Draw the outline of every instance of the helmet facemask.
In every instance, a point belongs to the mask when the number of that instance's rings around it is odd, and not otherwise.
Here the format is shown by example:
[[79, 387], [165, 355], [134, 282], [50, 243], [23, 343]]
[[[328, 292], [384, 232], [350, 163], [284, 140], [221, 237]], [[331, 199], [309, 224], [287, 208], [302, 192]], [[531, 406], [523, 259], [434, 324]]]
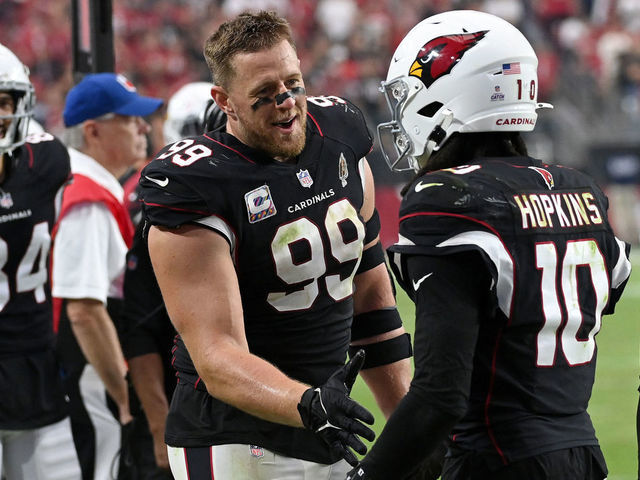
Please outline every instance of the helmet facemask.
[[[404, 130], [400, 121], [401, 113], [408, 96], [409, 89], [406, 83], [403, 79], [396, 79], [390, 82], [381, 82], [379, 89], [385, 97], [386, 102], [391, 114], [391, 120], [386, 122], [380, 123], [377, 127], [378, 137], [380, 142], [382, 154], [391, 170], [396, 171], [405, 171], [414, 169], [413, 163], [414, 158], [408, 155], [413, 150], [413, 145], [410, 137]], [[396, 159], [391, 159], [388, 155], [385, 146], [390, 141], [397, 155]], [[409, 165], [402, 165], [405, 159]]]
[[30, 120], [33, 116], [36, 102], [34, 88], [29, 79], [29, 71], [8, 48], [0, 44], [0, 91], [8, 93], [14, 98], [15, 108], [13, 114], [0, 116], [1, 120], [11, 119], [11, 123], [4, 137], [0, 139], [0, 155], [11, 152], [25, 142]]
[[33, 88], [30, 84], [27, 86], [23, 85], [19, 88], [5, 88], [4, 84], [0, 82], [0, 91], [5, 91], [9, 93], [13, 96], [15, 103], [15, 109], [13, 114], [7, 115], [0, 115], [0, 122], [10, 118], [11, 122], [4, 137], [0, 138], [0, 155], [11, 152], [25, 142], [27, 135], [30, 120], [33, 116], [35, 103], [35, 96], [33, 92]]

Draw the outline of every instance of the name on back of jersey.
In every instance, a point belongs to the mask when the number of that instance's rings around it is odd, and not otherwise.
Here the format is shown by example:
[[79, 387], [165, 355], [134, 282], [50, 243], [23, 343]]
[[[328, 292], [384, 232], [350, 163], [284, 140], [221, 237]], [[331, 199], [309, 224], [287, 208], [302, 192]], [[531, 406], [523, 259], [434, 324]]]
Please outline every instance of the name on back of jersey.
[[519, 211], [523, 230], [540, 229], [561, 229], [599, 226], [604, 223], [604, 216], [592, 192], [587, 189], [572, 191], [548, 193], [522, 193], [513, 195], [513, 199]]

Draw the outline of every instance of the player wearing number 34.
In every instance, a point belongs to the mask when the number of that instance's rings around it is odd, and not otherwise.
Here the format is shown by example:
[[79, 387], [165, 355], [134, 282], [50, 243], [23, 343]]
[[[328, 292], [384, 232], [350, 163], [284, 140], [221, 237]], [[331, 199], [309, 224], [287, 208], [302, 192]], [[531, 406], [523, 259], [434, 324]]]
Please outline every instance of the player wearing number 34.
[[365, 158], [373, 143], [360, 111], [348, 101], [335, 97], [307, 97], [288, 23], [272, 13], [243, 14], [221, 26], [205, 43], [205, 55], [213, 76], [212, 97], [227, 116], [226, 129], [180, 140], [164, 148], [141, 174], [144, 215], [152, 226], [148, 234], [149, 252], [169, 315], [179, 334], [174, 364], [179, 381], [171, 402], [165, 434], [172, 472], [176, 478], [252, 480], [257, 478], [342, 479], [356, 459], [351, 450], [366, 451], [358, 435], [372, 439], [371, 414], [347, 396], [362, 360], [359, 354], [345, 367], [346, 351], [366, 350], [362, 374], [387, 416], [409, 388], [411, 344], [401, 325], [378, 236], [379, 222], [374, 209], [373, 179]]
[[0, 477], [9, 480], [80, 480], [80, 466], [73, 442], [68, 404], [54, 347], [55, 342], [49, 268], [51, 233], [59, 211], [62, 191], [71, 177], [69, 154], [62, 142], [45, 132], [29, 134], [36, 102], [34, 88], [29, 79], [29, 71], [9, 49], [0, 44]]
[[536, 95], [537, 57], [524, 35], [506, 21], [482, 12], [454, 11], [427, 18], [412, 29], [397, 47], [382, 89], [392, 109], [392, 121], [378, 126], [383, 138], [393, 137], [396, 153], [391, 168], [407, 166], [418, 171], [415, 179], [404, 189], [398, 243], [390, 248], [390, 261], [397, 279], [416, 304], [415, 373], [409, 393], [401, 402], [368, 455], [348, 479], [401, 479], [449, 435], [450, 441], [442, 472], [443, 480], [497, 479], [502, 480], [528, 479], [603, 480], [608, 472], [587, 409], [594, 380], [596, 357], [595, 337], [601, 327], [602, 315], [612, 313], [630, 274], [629, 246], [615, 237], [607, 218], [608, 200], [592, 178], [578, 171], [530, 158], [520, 132], [534, 129], [539, 105]]

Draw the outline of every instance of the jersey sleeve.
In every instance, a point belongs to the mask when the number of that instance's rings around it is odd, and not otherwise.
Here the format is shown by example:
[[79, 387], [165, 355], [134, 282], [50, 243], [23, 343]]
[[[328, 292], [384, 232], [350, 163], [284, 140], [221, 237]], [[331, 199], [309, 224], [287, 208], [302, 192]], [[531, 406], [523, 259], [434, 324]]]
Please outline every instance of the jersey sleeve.
[[29, 169], [48, 183], [50, 182], [54, 191], [58, 189], [68, 181], [71, 175], [71, 170], [68, 150], [62, 142], [52, 135], [45, 132], [28, 135], [24, 148], [26, 148], [28, 153]]
[[219, 162], [210, 141], [203, 136], [188, 138], [167, 146], [143, 169], [140, 176], [139, 191], [141, 197], [145, 219], [152, 225], [157, 225], [173, 228], [213, 215], [226, 216], [226, 202], [225, 187], [229, 186], [228, 178], [233, 174], [232, 169], [233, 165], [225, 164], [215, 167]]
[[495, 220], [505, 215], [505, 208], [492, 209], [485, 201], [482, 205], [478, 200], [479, 192], [468, 184], [452, 176], [440, 173], [423, 177], [412, 185], [403, 200], [400, 211], [399, 242], [390, 249], [397, 252], [436, 255], [442, 255], [475, 249], [473, 236], [497, 235], [497, 233], [487, 219]]
[[[414, 182], [403, 200], [400, 213], [399, 241], [387, 249], [392, 269], [401, 287], [413, 298], [414, 289], [406, 271], [406, 263], [401, 258], [413, 255], [444, 256], [468, 252], [478, 252], [486, 269], [494, 281], [495, 294], [505, 302], [510, 299], [513, 286], [513, 261], [499, 234], [491, 224], [490, 220], [496, 221], [509, 214], [497, 197], [496, 206], [477, 200], [481, 193], [458, 177], [441, 172], [424, 176]], [[504, 304], [504, 309], [508, 311], [508, 305]]]
[[608, 303], [603, 311], [604, 314], [613, 314], [615, 311], [615, 307], [625, 288], [631, 273], [630, 251], [631, 247], [630, 244], [617, 238], [615, 239], [618, 249], [618, 256], [612, 271], [611, 280], [611, 292]]
[[352, 150], [357, 159], [364, 157], [372, 150], [373, 140], [363, 115], [359, 108], [346, 99], [334, 96], [319, 96], [317, 97], [308, 97], [308, 113], [312, 122], [314, 122], [322, 135], [333, 139], [343, 144]]
[[122, 349], [127, 359], [150, 353], [156, 353], [166, 356], [166, 349], [171, 343], [175, 333], [165, 308], [160, 290], [155, 277], [149, 256], [146, 242], [142, 235], [142, 224], [136, 231], [133, 244], [127, 255], [127, 265], [124, 277], [124, 295], [123, 318], [121, 330]]

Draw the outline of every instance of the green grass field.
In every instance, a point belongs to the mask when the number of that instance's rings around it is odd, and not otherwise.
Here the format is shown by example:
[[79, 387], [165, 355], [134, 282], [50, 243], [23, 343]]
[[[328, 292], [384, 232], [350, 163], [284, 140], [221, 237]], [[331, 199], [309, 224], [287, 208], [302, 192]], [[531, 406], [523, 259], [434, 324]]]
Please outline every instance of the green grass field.
[[[639, 360], [640, 340], [640, 272], [640, 252], [632, 255], [634, 271], [614, 315], [604, 317], [601, 331], [597, 336], [598, 354], [596, 380], [589, 409], [609, 468], [608, 480], [635, 480], [637, 476], [637, 454], [635, 424], [640, 368]], [[359, 378], [354, 387], [353, 396], [373, 412], [376, 418], [374, 429], [378, 433], [384, 425], [384, 418], [376, 406], [372, 396], [363, 381]], [[413, 332], [414, 316], [414, 308], [412, 302], [399, 289], [398, 302], [403, 320], [408, 331]]]

